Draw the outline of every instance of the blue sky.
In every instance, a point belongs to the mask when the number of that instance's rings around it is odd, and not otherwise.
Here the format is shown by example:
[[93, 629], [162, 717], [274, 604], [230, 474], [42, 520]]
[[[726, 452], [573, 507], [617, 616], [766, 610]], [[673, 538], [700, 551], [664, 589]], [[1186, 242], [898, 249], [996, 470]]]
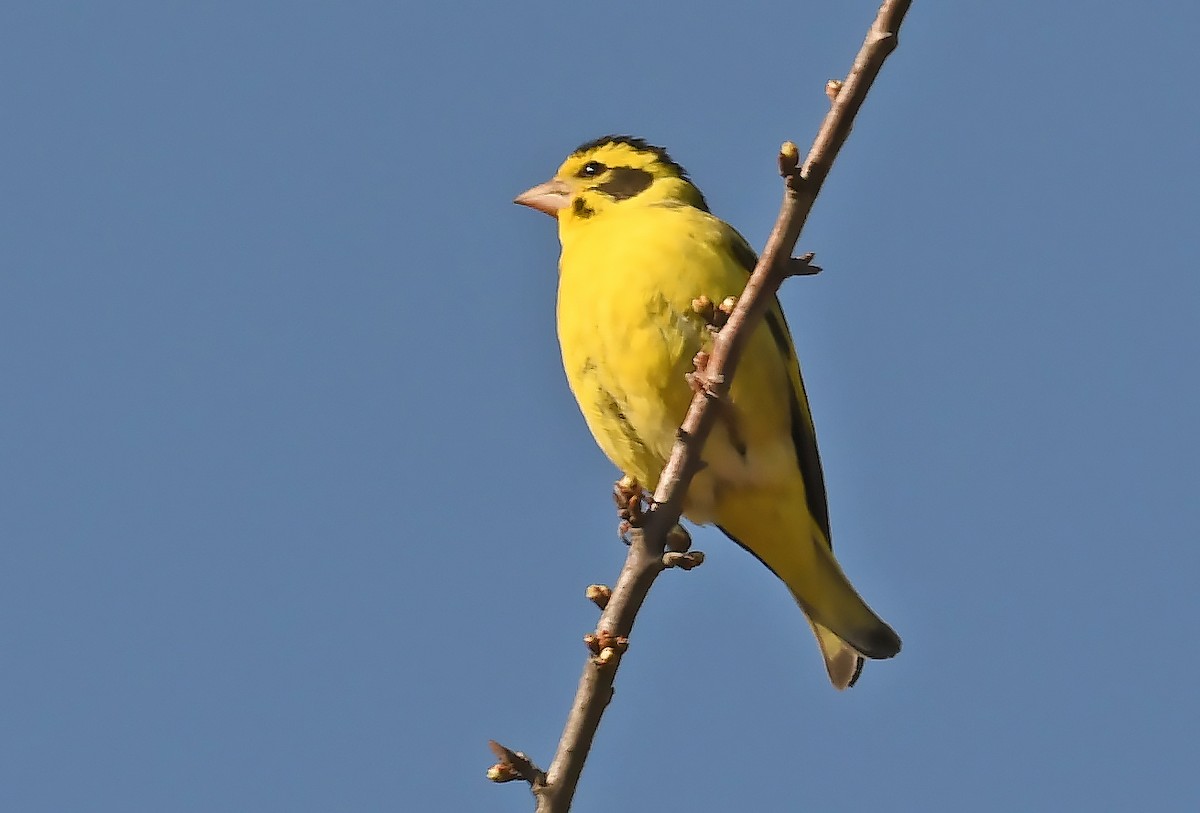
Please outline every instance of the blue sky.
[[[825, 110], [824, 81], [844, 74], [876, 9], [873, 3], [610, 3], [9, 3], [0, 14], [0, 376], [0, 809], [15, 811], [531, 810], [526, 791], [485, 781], [490, 737], [549, 761], [585, 654], [579, 639], [595, 622], [583, 586], [613, 579], [623, 558], [608, 492], [615, 473], [588, 436], [560, 372], [553, 320], [557, 244], [550, 220], [510, 204], [514, 194], [546, 178], [574, 145], [605, 132], [631, 132], [671, 148], [722, 215], [761, 247], [779, 204], [774, 152], [785, 137], [807, 146]], [[1195, 777], [1197, 603], [1200, 299], [1195, 240], [1196, 8], [1165, 1], [1090, 9], [1045, 3], [958, 4], [918, 2], [801, 239], [826, 272], [788, 283], [781, 295], [799, 347], [823, 452], [837, 549], [854, 582], [904, 637], [905, 650], [842, 695], [830, 690], [807, 628], [781, 585], [713, 530], [696, 532], [705, 567], [664, 576], [649, 596], [574, 810], [1188, 810], [1200, 803]]]

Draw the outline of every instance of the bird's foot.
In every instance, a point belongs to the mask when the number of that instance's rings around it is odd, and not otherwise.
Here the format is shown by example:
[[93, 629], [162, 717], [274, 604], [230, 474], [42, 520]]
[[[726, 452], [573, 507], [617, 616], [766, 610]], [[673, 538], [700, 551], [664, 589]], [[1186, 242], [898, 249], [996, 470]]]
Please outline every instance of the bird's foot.
[[642, 527], [648, 513], [653, 508], [653, 498], [645, 492], [635, 477], [627, 475], [614, 483], [613, 494], [619, 519], [618, 534], [629, 545], [629, 534], [633, 529]]
[[693, 359], [694, 371], [685, 374], [685, 378], [694, 393], [699, 393], [705, 390], [705, 374], [710, 358], [709, 353], [703, 350], [696, 353]]
[[715, 303], [706, 296], [702, 295], [692, 300], [692, 310], [702, 318], [711, 334], [715, 335], [727, 322], [737, 302], [737, 296], [727, 296], [719, 303]]
[[694, 355], [693, 362], [696, 371], [685, 374], [685, 378], [694, 393], [702, 394], [711, 399], [721, 399], [723, 392], [724, 376], [713, 376], [708, 373], [708, 368], [710, 357], [708, 352], [701, 350]]
[[[710, 353], [702, 347], [693, 358], [694, 371], [687, 373], [685, 377], [694, 393], [702, 394], [711, 399], [719, 399], [724, 393], [725, 380], [723, 376], [714, 376], [709, 373]], [[727, 296], [719, 303], [715, 303], [706, 296], [699, 296], [692, 301], [692, 310], [702, 318], [709, 333], [715, 337], [727, 323], [737, 303], [737, 296]]]

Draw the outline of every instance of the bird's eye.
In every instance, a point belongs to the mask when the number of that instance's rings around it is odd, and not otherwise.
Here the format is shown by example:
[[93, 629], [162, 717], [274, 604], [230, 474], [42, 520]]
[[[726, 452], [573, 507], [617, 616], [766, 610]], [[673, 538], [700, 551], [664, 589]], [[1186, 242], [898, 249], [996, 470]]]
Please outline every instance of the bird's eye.
[[594, 177], [604, 172], [607, 168], [603, 163], [596, 161], [590, 161], [583, 166], [579, 172], [580, 177]]

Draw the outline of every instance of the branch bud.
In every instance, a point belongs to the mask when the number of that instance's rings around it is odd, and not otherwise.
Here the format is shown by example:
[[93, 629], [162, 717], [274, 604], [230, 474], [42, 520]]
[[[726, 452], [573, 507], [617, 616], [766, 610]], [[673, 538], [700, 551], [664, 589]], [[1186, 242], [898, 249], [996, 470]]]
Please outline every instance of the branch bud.
[[687, 530], [677, 523], [667, 534], [666, 545], [667, 549], [674, 552], [685, 552], [689, 550], [692, 544], [692, 540]]
[[489, 768], [486, 775], [489, 780], [496, 783], [503, 783], [513, 781], [522, 777], [510, 766], [498, 763]]
[[685, 570], [691, 570], [703, 563], [705, 559], [704, 553], [700, 551], [693, 551], [683, 552], [669, 551], [662, 556], [662, 565], [667, 568], [676, 567]]
[[793, 141], [784, 141], [780, 148], [778, 158], [780, 175], [786, 178], [792, 176], [799, 165], [800, 156], [798, 147]]
[[605, 609], [611, 597], [612, 593], [611, 588], [605, 585], [599, 584], [594, 584], [587, 587], [585, 593], [586, 597], [601, 609]]

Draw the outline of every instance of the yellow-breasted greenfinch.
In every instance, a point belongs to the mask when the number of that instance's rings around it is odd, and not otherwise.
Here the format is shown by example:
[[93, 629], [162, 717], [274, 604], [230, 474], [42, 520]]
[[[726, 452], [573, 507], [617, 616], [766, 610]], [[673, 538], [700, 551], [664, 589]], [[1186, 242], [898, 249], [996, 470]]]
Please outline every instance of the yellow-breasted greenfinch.
[[[711, 347], [712, 331], [693, 301], [705, 296], [714, 303], [741, 294], [757, 255], [737, 231], [710, 213], [703, 195], [665, 150], [628, 136], [606, 136], [579, 146], [560, 166], [552, 179], [519, 195], [514, 201], [557, 218], [561, 249], [557, 307], [558, 336], [568, 383], [598, 444], [617, 467], [652, 490], [657, 484], [693, 395], [686, 376], [698, 351]], [[833, 685], [841, 690], [856, 682], [865, 658], [888, 659], [900, 651], [900, 638], [857, 594], [833, 556], [823, 475], [811, 415], [789, 329], [776, 299], [750, 338], [715, 427], [702, 452], [705, 465], [688, 488], [683, 515], [697, 524], [713, 523], [784, 581], [814, 629]]]

